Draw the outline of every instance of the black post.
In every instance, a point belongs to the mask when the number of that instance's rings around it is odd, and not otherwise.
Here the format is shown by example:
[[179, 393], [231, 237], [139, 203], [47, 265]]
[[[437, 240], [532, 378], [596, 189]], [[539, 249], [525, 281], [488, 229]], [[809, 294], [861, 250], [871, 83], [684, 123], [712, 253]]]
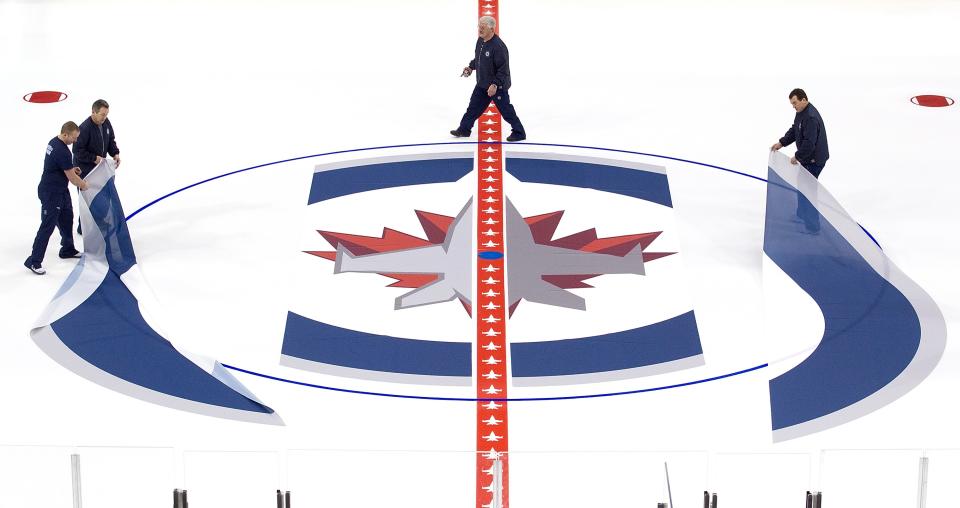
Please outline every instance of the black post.
[[812, 508], [812, 504], [813, 498], [812, 494], [810, 491], [806, 491], [806, 495], [805, 500], [806, 498], [805, 504], [805, 508]]
[[718, 508], [718, 497], [716, 493], [713, 493], [712, 497], [711, 508]]
[[710, 495], [708, 491], [704, 491], [703, 494], [703, 508], [710, 508]]
[[173, 492], [173, 508], [181, 508], [180, 505], [180, 490], [178, 489], [174, 489]]
[[180, 491], [181, 497], [181, 508], [188, 508], [188, 501], [187, 490], [185, 489]]
[[280, 489], [276, 489], [276, 498], [277, 508], [284, 508], [284, 501], [283, 496]]
[[668, 508], [668, 507], [667, 503], [658, 503], [658, 507], [656, 508]]
[[291, 492], [286, 490], [285, 495], [285, 508], [291, 508]]

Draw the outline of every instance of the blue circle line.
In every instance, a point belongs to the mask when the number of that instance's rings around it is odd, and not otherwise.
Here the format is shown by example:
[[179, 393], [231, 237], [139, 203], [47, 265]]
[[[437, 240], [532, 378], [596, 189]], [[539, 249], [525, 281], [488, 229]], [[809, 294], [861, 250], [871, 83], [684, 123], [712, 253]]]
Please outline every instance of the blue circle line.
[[[156, 199], [142, 206], [126, 217], [127, 221], [151, 206], [172, 196], [189, 189], [221, 178], [252, 170], [279, 164], [312, 158], [341, 154], [384, 149], [432, 146], [457, 145], [504, 144], [499, 142], [495, 143], [488, 143], [487, 142], [440, 142], [391, 145], [341, 150], [297, 157], [256, 165], [222, 174], [194, 183], [173, 191]], [[509, 143], [513, 145], [540, 146], [588, 149], [645, 156], [688, 163], [720, 170], [754, 179], [763, 182], [767, 182], [767, 180], [750, 174], [713, 165], [675, 157], [627, 150], [579, 145], [543, 143]]]
[[[656, 391], [704, 383], [751, 372], [769, 366], [765, 363], [751, 368], [710, 378], [672, 385], [621, 392], [575, 396], [532, 398], [513, 398], [497, 399], [441, 397], [435, 397], [369, 392], [324, 386], [280, 378], [224, 364], [224, 367], [243, 373], [287, 383], [339, 392], [399, 398], [450, 401], [543, 401], [593, 398], [633, 394]], [[127, 216], [127, 221], [151, 206], [181, 192], [208, 182], [236, 174], [274, 165], [301, 160], [332, 155], [386, 149], [432, 146], [458, 145], [504, 144], [500, 142], [492, 143], [478, 142], [442, 142], [389, 145], [341, 150], [291, 158], [257, 165], [214, 176], [181, 188], [153, 200]], [[578, 145], [546, 143], [528, 143], [509, 143], [516, 145], [573, 148], [595, 150], [644, 156], [687, 163], [715, 169], [750, 178], [761, 182], [768, 183], [766, 179], [746, 173], [714, 165], [676, 157], [619, 149]], [[873, 239], [869, 232], [861, 226], [868, 236]]]
[[306, 387], [346, 393], [384, 397], [410, 399], [444, 401], [487, 402], [489, 401], [500, 402], [558, 401], [562, 400], [585, 399], [627, 395], [658, 391], [689, 386], [714, 381], [747, 373], [768, 367], [767, 362], [747, 369], [703, 379], [668, 385], [627, 391], [573, 396], [539, 397], [509, 398], [474, 398], [452, 397], [436, 397], [374, 392], [346, 389], [308, 383], [260, 373], [222, 363], [225, 368], [263, 378]]

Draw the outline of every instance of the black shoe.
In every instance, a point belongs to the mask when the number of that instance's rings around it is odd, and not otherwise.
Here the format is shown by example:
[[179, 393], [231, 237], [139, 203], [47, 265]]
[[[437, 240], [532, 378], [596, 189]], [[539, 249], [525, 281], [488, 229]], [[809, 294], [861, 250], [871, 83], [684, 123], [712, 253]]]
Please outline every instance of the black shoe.
[[451, 135], [458, 138], [463, 137], [468, 137], [471, 135], [471, 131], [463, 131], [458, 128], [459, 129], [451, 130], [450, 133]]
[[75, 249], [72, 249], [68, 251], [61, 251], [58, 256], [62, 259], [66, 259], [79, 258], [81, 257], [81, 253]]
[[520, 133], [516, 132], [512, 132], [507, 138], [506, 140], [509, 142], [513, 142], [522, 141], [526, 139], [526, 137], [525, 133], [521, 132]]
[[46, 271], [41, 265], [32, 263], [28, 257], [24, 264], [24, 266], [35, 274], [38, 275], [45, 275]]

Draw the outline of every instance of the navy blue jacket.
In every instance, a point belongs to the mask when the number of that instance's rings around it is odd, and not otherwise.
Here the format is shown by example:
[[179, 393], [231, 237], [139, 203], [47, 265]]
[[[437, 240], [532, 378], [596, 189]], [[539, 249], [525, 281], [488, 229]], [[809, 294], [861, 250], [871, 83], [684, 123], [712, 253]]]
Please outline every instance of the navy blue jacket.
[[42, 176], [38, 188], [39, 192], [48, 192], [62, 190], [66, 190], [69, 181], [65, 172], [72, 170], [75, 166], [73, 165], [70, 151], [67, 145], [58, 137], [53, 137], [46, 147]]
[[106, 119], [102, 125], [97, 126], [89, 116], [79, 127], [79, 136], [73, 147], [74, 162], [81, 170], [81, 176], [85, 177], [95, 166], [97, 156], [103, 157], [119, 155], [119, 150], [116, 144], [114, 131], [110, 120]]
[[475, 58], [469, 62], [469, 67], [476, 70], [477, 86], [484, 89], [488, 88], [490, 84], [495, 84], [502, 89], [509, 89], [511, 84], [508, 49], [498, 35], [494, 34], [490, 41], [485, 42], [482, 38], [478, 38], [475, 48]]
[[803, 166], [808, 167], [812, 166], [822, 168], [829, 157], [827, 137], [823, 121], [818, 111], [812, 104], [808, 104], [803, 111], [796, 113], [793, 124], [779, 141], [781, 145], [787, 146], [796, 141], [797, 145], [795, 157]]

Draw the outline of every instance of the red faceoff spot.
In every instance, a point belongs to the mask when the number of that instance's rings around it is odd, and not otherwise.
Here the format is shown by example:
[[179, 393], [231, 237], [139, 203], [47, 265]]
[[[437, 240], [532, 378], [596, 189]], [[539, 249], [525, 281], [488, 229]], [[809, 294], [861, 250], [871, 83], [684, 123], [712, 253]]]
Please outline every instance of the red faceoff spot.
[[954, 104], [954, 100], [952, 98], [938, 95], [919, 95], [911, 98], [911, 102], [919, 106], [932, 107], [946, 107]]
[[65, 100], [68, 96], [66, 93], [57, 91], [39, 91], [35, 92], [29, 93], [22, 97], [25, 101], [33, 103], [53, 103]]

